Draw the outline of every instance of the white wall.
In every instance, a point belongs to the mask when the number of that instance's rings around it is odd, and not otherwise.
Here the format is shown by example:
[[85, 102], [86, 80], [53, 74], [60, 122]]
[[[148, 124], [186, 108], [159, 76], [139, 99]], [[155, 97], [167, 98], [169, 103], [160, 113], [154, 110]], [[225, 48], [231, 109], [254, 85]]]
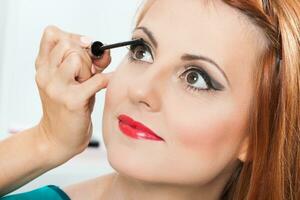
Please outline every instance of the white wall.
[[[38, 93], [34, 79], [35, 72], [34, 63], [38, 50], [39, 42], [44, 27], [50, 24], [56, 25], [67, 31], [90, 36], [105, 43], [110, 43], [122, 41], [130, 39], [130, 34], [133, 27], [134, 17], [140, 1], [136, 0], [52, 0], [45, 1], [35, 0], [1, 0], [0, 3], [0, 73], [0, 137], [6, 137], [8, 130], [12, 128], [26, 128], [35, 125], [39, 120], [42, 112]], [[94, 127], [94, 132], [100, 139], [104, 92], [102, 91], [97, 96], [95, 111], [93, 115]], [[126, 48], [112, 50], [112, 64], [108, 67], [107, 71], [112, 71], [118, 64], [126, 52]]]
[[[0, 2], [0, 81], [1, 79], [2, 70], [1, 65], [3, 62], [4, 47], [5, 35], [6, 14], [7, 0], [4, 0]], [[0, 90], [1, 88], [1, 80], [0, 82]], [[0, 106], [1, 104], [1, 97], [0, 99]], [[0, 91], [0, 98], [1, 96], [2, 95]], [[1, 137], [1, 131], [0, 133], [0, 139]], [[0, 120], [1, 122], [1, 117]], [[1, 113], [1, 109], [0, 111]]]

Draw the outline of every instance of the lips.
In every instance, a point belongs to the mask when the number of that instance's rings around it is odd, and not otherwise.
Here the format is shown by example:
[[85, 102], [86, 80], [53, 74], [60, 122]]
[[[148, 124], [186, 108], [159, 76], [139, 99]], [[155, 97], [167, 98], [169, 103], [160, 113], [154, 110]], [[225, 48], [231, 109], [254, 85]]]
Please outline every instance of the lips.
[[144, 139], [158, 141], [163, 141], [163, 139], [156, 134], [150, 129], [141, 123], [133, 120], [133, 119], [126, 115], [121, 115], [118, 117], [119, 121], [119, 127], [122, 132], [126, 135], [132, 138], [137, 139]]

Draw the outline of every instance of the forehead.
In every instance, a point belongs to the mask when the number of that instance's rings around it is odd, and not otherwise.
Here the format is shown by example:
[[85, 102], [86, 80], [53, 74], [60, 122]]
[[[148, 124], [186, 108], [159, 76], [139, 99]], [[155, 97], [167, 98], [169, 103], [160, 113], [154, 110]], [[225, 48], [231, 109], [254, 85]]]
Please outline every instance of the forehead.
[[[221, 65], [225, 72], [236, 71], [237, 67], [241, 68], [241, 66], [249, 68], [249, 65], [256, 65], [258, 55], [265, 49], [265, 39], [261, 29], [250, 22], [250, 19], [236, 9], [226, 4], [220, 0], [156, 0], [149, 9], [141, 21], [138, 26], [144, 26], [152, 31], [159, 44], [158, 52], [172, 52], [173, 55], [185, 53], [200, 54], [211, 58]], [[172, 46], [171, 51], [170, 46]]]
[[[193, 44], [202, 37], [207, 38], [207, 37], [215, 39], [218, 42], [222, 41], [233, 44], [233, 41], [238, 41], [239, 43], [244, 40], [252, 40], [256, 41], [264, 35], [258, 27], [254, 26], [246, 16], [223, 2], [224, 1], [217, 0], [155, 0], [143, 19], [140, 24], [145, 25], [157, 32], [157, 36], [164, 36], [173, 37], [175, 36], [183, 38], [188, 35], [189, 41], [186, 37], [183, 42], [193, 41]], [[179, 43], [184, 40], [178, 40]]]

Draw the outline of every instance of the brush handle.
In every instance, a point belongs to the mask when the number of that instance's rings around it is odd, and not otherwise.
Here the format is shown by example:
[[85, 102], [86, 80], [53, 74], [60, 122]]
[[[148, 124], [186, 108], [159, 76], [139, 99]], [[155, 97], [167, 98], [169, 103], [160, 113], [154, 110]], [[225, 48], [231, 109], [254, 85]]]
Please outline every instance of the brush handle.
[[113, 44], [107, 45], [103, 45], [103, 43], [99, 41], [94, 41], [91, 45], [90, 49], [92, 56], [92, 57], [96, 58], [100, 58], [106, 49], [109, 49], [121, 47], [129, 45], [135, 45], [144, 44], [144, 40], [142, 39], [134, 39], [136, 40], [127, 41]]

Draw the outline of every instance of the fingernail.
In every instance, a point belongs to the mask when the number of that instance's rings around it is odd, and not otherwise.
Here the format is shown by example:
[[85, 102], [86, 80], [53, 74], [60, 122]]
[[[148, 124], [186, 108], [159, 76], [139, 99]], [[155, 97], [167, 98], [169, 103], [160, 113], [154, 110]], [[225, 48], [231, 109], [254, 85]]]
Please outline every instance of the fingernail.
[[82, 36], [81, 38], [80, 36], [80, 41], [83, 46], [85, 47], [89, 46], [92, 42], [93, 41], [92, 38], [91, 38], [87, 36]]
[[91, 70], [92, 74], [95, 74], [96, 72], [95, 66], [93, 65], [92, 64]]
[[102, 67], [95, 65], [94, 64], [95, 70], [99, 71], [103, 71], [105, 68], [106, 67]]

